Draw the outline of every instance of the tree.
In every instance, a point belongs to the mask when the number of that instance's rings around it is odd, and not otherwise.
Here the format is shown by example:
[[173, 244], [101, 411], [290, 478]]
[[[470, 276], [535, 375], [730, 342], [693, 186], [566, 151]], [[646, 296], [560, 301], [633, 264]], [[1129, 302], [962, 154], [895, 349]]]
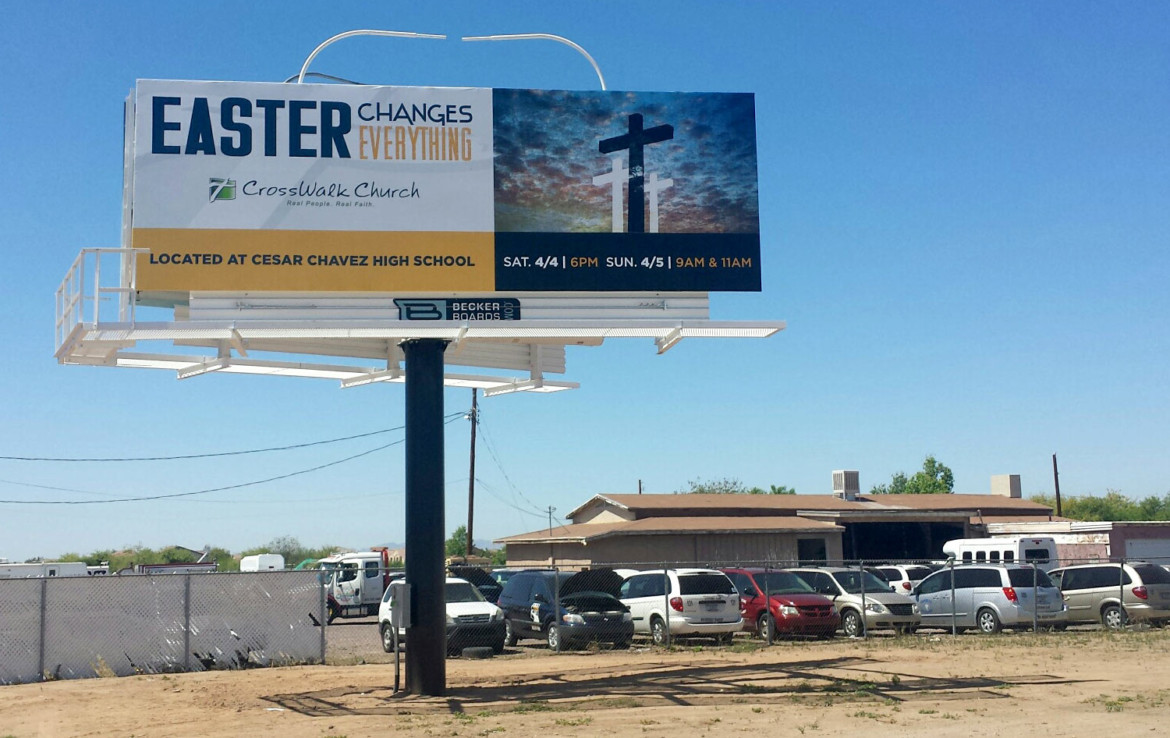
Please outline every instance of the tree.
[[954, 481], [952, 471], [945, 465], [940, 462], [932, 455], [928, 455], [923, 462], [923, 470], [908, 478], [903, 472], [896, 472], [888, 485], [882, 484], [876, 485], [870, 490], [870, 494], [947, 494], [953, 492]]
[[[1108, 489], [1104, 496], [1062, 496], [1061, 516], [1080, 521], [1107, 521], [1170, 520], [1170, 493], [1161, 498], [1150, 496], [1140, 501], [1136, 501], [1124, 495], [1118, 490]], [[1055, 511], [1056, 506], [1054, 497], [1042, 494], [1029, 497], [1031, 501], [1048, 506]]]
[[506, 548], [500, 548], [489, 551], [492, 567], [505, 567], [507, 564]]
[[749, 491], [742, 482], [735, 478], [726, 477], [722, 479], [705, 482], [701, 478], [688, 481], [689, 489], [682, 492], [689, 494], [743, 494]]
[[467, 546], [467, 530], [465, 525], [460, 525], [445, 542], [445, 553], [447, 557], [468, 555], [466, 550]]
[[770, 485], [768, 490], [758, 487], [754, 487], [748, 490], [746, 494], [759, 495], [793, 495], [797, 492], [792, 488], [781, 485]]

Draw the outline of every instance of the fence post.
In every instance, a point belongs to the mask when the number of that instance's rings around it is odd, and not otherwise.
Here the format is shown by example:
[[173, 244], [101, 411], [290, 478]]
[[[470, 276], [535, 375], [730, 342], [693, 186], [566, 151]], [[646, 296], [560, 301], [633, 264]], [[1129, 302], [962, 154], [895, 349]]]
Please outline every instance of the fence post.
[[861, 591], [861, 612], [862, 638], [866, 640], [868, 636], [867, 619], [867, 606], [865, 580], [864, 577], [865, 572], [863, 560], [859, 560], [858, 564], [859, 570], [859, 583]]
[[1034, 560], [1032, 563], [1033, 573], [1033, 590], [1032, 594], [1033, 602], [1033, 633], [1036, 634], [1039, 632], [1038, 627], [1038, 569], [1037, 564]]
[[1128, 618], [1125, 603], [1125, 592], [1124, 585], [1125, 573], [1124, 569], [1125, 563], [1125, 557], [1119, 557], [1119, 619], [1118, 630], [1124, 630], [1128, 622]]
[[184, 634], [183, 638], [184, 658], [183, 667], [185, 671], [190, 671], [190, 656], [191, 650], [190, 645], [191, 623], [191, 573], [184, 574]]
[[47, 592], [48, 578], [42, 578], [40, 582], [39, 625], [38, 656], [38, 673], [40, 681], [45, 681], [46, 677], [45, 672], [46, 633], [47, 601]]
[[553, 567], [554, 579], [553, 577], [554, 589], [553, 618], [550, 628], [556, 628], [557, 632], [556, 647], [555, 651], [559, 654], [562, 650], [560, 627], [561, 620], [560, 607], [560, 600], [559, 571], [554, 562]]
[[664, 606], [664, 624], [666, 636], [665, 647], [669, 649], [671, 645], [670, 610], [670, 583], [668, 570], [665, 562], [663, 562]]
[[318, 601], [318, 616], [320, 648], [320, 663], [324, 666], [326, 659], [326, 626], [327, 622], [326, 607], [326, 589], [325, 582], [319, 570], [317, 576], [319, 596]]
[[770, 592], [769, 573], [770, 563], [765, 562], [764, 583], [765, 611], [770, 623], [767, 634], [766, 642], [769, 647], [774, 644], [774, 635], [776, 628], [776, 623], [775, 616], [772, 611], [772, 605]]
[[956, 638], [958, 634], [957, 625], [957, 608], [956, 603], [955, 574], [954, 567], [955, 559], [952, 557], [948, 557], [948, 568], [950, 572], [951, 594], [951, 600], [950, 604], [951, 614], [952, 636]]

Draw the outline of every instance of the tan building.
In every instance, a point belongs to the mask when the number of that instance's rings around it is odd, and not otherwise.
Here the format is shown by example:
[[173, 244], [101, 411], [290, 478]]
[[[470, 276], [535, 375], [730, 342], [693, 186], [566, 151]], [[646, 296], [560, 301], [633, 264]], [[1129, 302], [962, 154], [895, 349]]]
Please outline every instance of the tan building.
[[859, 494], [799, 495], [695, 494], [597, 495], [566, 515], [570, 524], [497, 539], [507, 547], [508, 566], [566, 565], [573, 566], [606, 565], [636, 567], [663, 562], [707, 565], [755, 562], [930, 559], [942, 558], [941, 546], [949, 539], [986, 535], [986, 522], [1051, 521], [1051, 508], [1019, 498], [1018, 486], [998, 494], [891, 495], [864, 496]]

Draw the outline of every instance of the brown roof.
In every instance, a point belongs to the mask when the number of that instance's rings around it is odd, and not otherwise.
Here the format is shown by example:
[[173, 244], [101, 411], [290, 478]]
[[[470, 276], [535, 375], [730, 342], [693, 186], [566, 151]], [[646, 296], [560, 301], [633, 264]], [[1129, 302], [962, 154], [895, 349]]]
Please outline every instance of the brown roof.
[[723, 534], [797, 532], [838, 532], [844, 530], [839, 526], [829, 523], [791, 516], [774, 517], [764, 516], [733, 517], [729, 516], [708, 516], [704, 517], [653, 517], [630, 521], [565, 525], [497, 539], [495, 543], [552, 542], [587, 542], [617, 535], [665, 535], [679, 533], [700, 533]]
[[909, 510], [927, 512], [969, 511], [988, 515], [1024, 515], [1049, 516], [1052, 510], [1044, 505], [1026, 500], [987, 494], [897, 495], [860, 495], [853, 502], [831, 495], [678, 494], [618, 494], [614, 495], [597, 495], [568, 514], [570, 519], [592, 505], [609, 503], [631, 511], [637, 518], [704, 515], [711, 516], [796, 515], [797, 511], [824, 512], [869, 512], [889, 510]]

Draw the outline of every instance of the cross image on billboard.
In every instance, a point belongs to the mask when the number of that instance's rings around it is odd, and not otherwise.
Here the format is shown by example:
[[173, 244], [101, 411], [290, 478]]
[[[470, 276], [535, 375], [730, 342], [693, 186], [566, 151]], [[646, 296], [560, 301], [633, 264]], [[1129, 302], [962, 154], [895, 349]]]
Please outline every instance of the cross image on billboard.
[[754, 96], [737, 93], [586, 92], [146, 80], [138, 82], [130, 144], [131, 246], [149, 250], [138, 257], [138, 289], [147, 294], [199, 291], [436, 292], [754, 291], [761, 289]]

